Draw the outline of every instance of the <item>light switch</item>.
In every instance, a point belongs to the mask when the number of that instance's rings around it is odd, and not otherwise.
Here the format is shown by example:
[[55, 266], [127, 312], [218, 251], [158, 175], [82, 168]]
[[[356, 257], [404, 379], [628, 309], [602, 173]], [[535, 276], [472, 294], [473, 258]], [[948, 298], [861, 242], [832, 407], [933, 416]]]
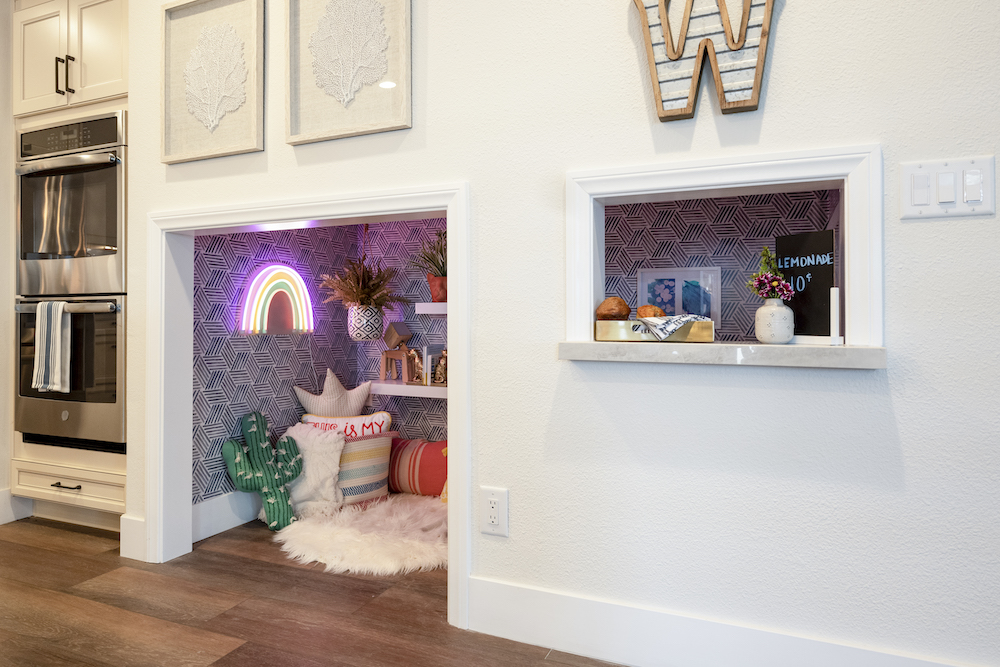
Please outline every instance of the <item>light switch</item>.
[[937, 181], [938, 203], [954, 203], [956, 200], [956, 193], [955, 172], [937, 172]]
[[984, 216], [993, 215], [996, 209], [995, 155], [978, 155], [969, 157], [926, 160], [900, 163], [899, 190], [900, 218], [913, 220], [952, 219], [968, 216]]
[[982, 170], [978, 169], [964, 170], [964, 201], [968, 203], [981, 203], [983, 200], [983, 177]]
[[925, 206], [930, 204], [930, 178], [929, 174], [912, 174], [912, 199], [911, 203], [915, 206]]

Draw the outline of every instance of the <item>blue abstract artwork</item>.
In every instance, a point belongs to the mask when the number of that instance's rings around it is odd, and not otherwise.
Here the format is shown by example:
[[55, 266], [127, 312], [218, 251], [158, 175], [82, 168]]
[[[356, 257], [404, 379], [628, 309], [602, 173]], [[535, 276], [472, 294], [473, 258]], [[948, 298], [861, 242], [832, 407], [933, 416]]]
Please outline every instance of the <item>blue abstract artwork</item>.
[[660, 307], [667, 315], [675, 315], [677, 299], [676, 298], [676, 279], [672, 278], [665, 279], [655, 279], [648, 282], [646, 303]]
[[711, 317], [712, 294], [704, 289], [698, 281], [684, 281], [682, 292], [682, 303], [684, 312], [690, 314]]

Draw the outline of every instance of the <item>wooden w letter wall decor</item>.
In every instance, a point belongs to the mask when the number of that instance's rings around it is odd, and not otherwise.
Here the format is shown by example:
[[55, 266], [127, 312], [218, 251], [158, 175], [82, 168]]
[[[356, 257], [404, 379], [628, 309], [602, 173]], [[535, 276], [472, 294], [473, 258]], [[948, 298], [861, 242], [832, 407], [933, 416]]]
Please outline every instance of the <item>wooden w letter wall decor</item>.
[[687, 0], [679, 31], [673, 29], [668, 18], [668, 5], [671, 0], [633, 0], [643, 19], [644, 33], [657, 113], [661, 121], [693, 118], [703, 62], [706, 56], [710, 64], [722, 113], [732, 113], [757, 110], [774, 0], [743, 0], [743, 11], [738, 35], [734, 35], [725, 0]]

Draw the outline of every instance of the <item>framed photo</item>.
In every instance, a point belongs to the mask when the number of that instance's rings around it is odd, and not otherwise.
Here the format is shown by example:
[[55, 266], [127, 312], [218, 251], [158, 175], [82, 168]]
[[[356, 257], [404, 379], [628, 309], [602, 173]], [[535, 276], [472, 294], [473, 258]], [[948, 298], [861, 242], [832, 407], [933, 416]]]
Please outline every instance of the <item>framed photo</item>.
[[170, 164], [264, 150], [263, 109], [264, 0], [183, 0], [166, 5], [163, 10], [163, 53], [161, 91], [161, 161]]
[[715, 329], [721, 328], [721, 269], [717, 267], [686, 267], [670, 269], [642, 269], [638, 270], [637, 291], [637, 306], [648, 305], [657, 305], [669, 316], [688, 314], [702, 315], [713, 319]]
[[293, 145], [408, 128], [411, 124], [410, 0], [287, 0], [287, 38], [286, 141]]

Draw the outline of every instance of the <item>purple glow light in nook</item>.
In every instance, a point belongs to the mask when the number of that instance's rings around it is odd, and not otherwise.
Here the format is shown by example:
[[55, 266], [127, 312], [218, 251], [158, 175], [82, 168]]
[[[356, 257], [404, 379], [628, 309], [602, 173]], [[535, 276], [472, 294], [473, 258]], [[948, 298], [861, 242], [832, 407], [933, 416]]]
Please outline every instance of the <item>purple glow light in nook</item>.
[[[315, 329], [313, 310], [308, 290], [304, 281], [298, 272], [290, 267], [279, 264], [272, 264], [261, 269], [252, 280], [246, 294], [239, 327], [242, 332], [251, 334], [268, 333], [268, 327], [281, 329], [272, 333], [286, 333], [290, 331], [311, 332]], [[285, 304], [290, 303], [291, 317], [278, 317], [286, 322], [278, 327], [268, 319], [275, 304], [275, 297], [280, 294], [285, 296], [278, 299], [275, 314], [288, 312]]]

